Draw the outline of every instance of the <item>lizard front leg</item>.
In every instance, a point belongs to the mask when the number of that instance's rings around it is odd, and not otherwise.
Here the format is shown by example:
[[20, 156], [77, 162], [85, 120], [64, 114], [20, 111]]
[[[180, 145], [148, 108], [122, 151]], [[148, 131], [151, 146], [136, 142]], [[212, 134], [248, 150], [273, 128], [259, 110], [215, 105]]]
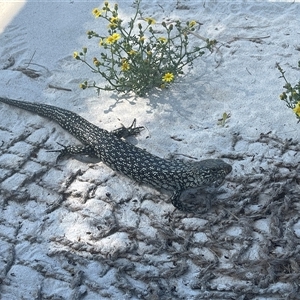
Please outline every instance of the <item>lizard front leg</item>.
[[129, 127], [125, 127], [122, 123], [122, 127], [116, 129], [110, 132], [119, 138], [127, 138], [127, 137], [139, 134], [145, 128], [142, 126], [136, 127], [136, 119], [134, 119], [132, 123]]
[[176, 190], [171, 197], [171, 203], [179, 210], [185, 212], [195, 212], [193, 209], [186, 205], [181, 201], [180, 202], [180, 197], [182, 193], [182, 190]]

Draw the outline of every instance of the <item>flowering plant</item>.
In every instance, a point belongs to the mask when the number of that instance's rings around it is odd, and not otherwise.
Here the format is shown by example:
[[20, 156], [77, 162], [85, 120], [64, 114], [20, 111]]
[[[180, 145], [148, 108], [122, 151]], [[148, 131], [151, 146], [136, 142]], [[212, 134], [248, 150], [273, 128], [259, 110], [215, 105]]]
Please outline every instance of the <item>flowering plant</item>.
[[[281, 74], [280, 78], [281, 77], [284, 79], [286, 83], [283, 87], [287, 90], [280, 95], [280, 99], [286, 102], [287, 106], [293, 110], [298, 120], [298, 124], [300, 121], [300, 81], [294, 86], [291, 85], [288, 81], [285, 76], [285, 72], [277, 62], [277, 67]], [[300, 59], [298, 62], [298, 66], [300, 69]]]
[[127, 92], [132, 91], [139, 95], [143, 95], [153, 87], [157, 87], [164, 88], [174, 81], [176, 77], [183, 73], [184, 66], [191, 65], [194, 60], [204, 54], [204, 49], [208, 49], [211, 51], [217, 41], [207, 39], [205, 45], [190, 49], [189, 44], [189, 34], [195, 30], [198, 24], [196, 21], [190, 21], [183, 24], [179, 21], [157, 24], [153, 18], [144, 18], [139, 8], [141, 0], [135, 0], [136, 9], [135, 14], [128, 24], [127, 28], [124, 26], [123, 21], [119, 16], [117, 3], [112, 8], [109, 3], [105, 2], [102, 9], [96, 8], [92, 11], [95, 18], [100, 19], [104, 19], [108, 24], [108, 35], [103, 36], [91, 30], [87, 32], [88, 38], [97, 38], [100, 49], [100, 56], [93, 58], [92, 63], [88, 62], [86, 57], [88, 48], [84, 47], [80, 52], [73, 52], [74, 58], [83, 62], [95, 73], [99, 74], [109, 83], [102, 87], [98, 86], [95, 82], [91, 84], [85, 81], [79, 86], [83, 89], [90, 87], [96, 88], [98, 93], [103, 90], [122, 92]]

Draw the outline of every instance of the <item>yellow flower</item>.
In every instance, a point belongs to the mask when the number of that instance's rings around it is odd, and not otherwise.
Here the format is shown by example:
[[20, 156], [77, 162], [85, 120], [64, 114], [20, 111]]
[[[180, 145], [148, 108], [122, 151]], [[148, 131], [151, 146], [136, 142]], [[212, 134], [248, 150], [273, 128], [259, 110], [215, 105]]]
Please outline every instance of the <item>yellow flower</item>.
[[108, 26], [108, 28], [115, 29], [117, 26], [117, 24], [115, 23], [109, 23]]
[[167, 38], [163, 37], [159, 37], [158, 40], [163, 43], [166, 43], [167, 42]]
[[113, 35], [107, 37], [106, 39], [106, 43], [108, 44], [112, 44], [114, 43], [121, 38], [121, 35], [117, 33], [116, 33], [112, 34]]
[[132, 49], [127, 53], [130, 55], [134, 55], [138, 52]]
[[142, 42], [144, 42], [146, 38], [145, 36], [141, 36], [139, 40]]
[[292, 110], [294, 111], [296, 115], [300, 117], [300, 100], [296, 105], [294, 109]]
[[110, 18], [110, 22], [108, 26], [108, 27], [113, 29], [116, 28], [120, 19], [117, 17], [112, 17]]
[[73, 52], [73, 57], [76, 59], [80, 59], [78, 52]]
[[130, 66], [127, 60], [123, 60], [121, 67], [121, 70], [124, 71], [128, 71], [130, 68]]
[[107, 44], [113, 44], [115, 41], [112, 36], [108, 36], [105, 41]]
[[111, 23], [118, 23], [119, 22], [119, 18], [117, 17], [111, 17], [110, 20]]
[[194, 20], [193, 20], [189, 22], [189, 27], [193, 27], [198, 23]]
[[167, 73], [162, 77], [162, 81], [165, 82], [169, 82], [173, 81], [174, 77], [173, 73]]
[[114, 42], [120, 39], [121, 37], [122, 36], [118, 33], [114, 33], [112, 36], [112, 37], [114, 40]]
[[150, 18], [145, 18], [145, 21], [150, 25], [152, 25], [156, 23], [155, 19], [148, 17]]
[[96, 18], [101, 16], [102, 11], [97, 8], [94, 8], [92, 11], [92, 13], [94, 16]]

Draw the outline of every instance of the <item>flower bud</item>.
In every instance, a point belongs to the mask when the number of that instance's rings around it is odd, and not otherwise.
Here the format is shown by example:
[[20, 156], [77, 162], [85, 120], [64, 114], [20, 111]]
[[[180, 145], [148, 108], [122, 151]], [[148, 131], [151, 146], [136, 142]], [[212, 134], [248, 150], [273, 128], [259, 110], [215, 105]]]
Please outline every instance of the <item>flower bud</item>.
[[284, 86], [284, 88], [289, 90], [290, 88], [291, 90], [291, 86], [292, 87], [290, 83], [286, 83]]
[[76, 60], [80, 60], [80, 58], [78, 52], [73, 52], [73, 58], [78, 59]]
[[285, 100], [287, 97], [286, 93], [284, 92], [279, 96], [281, 100]]
[[295, 98], [297, 98], [298, 94], [296, 91], [293, 91], [292, 93], [292, 97]]
[[87, 81], [85, 81], [78, 86], [82, 89], [86, 89], [88, 86], [88, 85]]
[[94, 57], [93, 60], [94, 65], [97, 67], [99, 67], [101, 63], [100, 63], [96, 57]]

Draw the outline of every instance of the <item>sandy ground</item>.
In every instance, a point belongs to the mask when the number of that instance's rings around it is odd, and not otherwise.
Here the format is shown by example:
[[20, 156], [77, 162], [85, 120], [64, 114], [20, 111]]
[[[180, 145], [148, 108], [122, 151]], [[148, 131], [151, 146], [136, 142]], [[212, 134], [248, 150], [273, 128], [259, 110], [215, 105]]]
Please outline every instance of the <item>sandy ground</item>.
[[[0, 2], [0, 96], [50, 104], [74, 111], [98, 126], [111, 130], [119, 127], [121, 123], [129, 125], [135, 117], [139, 125], [145, 126], [146, 130], [131, 142], [161, 157], [196, 158], [221, 158], [233, 166], [233, 170], [219, 190], [197, 193], [196, 197], [202, 205], [202, 211], [195, 215], [178, 212], [169, 202], [169, 195], [135, 183], [100, 163], [88, 163], [70, 159], [55, 163], [56, 154], [46, 151], [58, 148], [57, 142], [67, 145], [79, 143], [52, 121], [0, 103], [0, 204], [0, 292], [2, 300], [38, 299], [300, 299], [300, 266], [299, 125], [294, 115], [278, 97], [282, 90], [283, 82], [274, 64], [280, 62], [292, 84], [300, 79], [299, 69], [295, 68], [299, 59], [300, 37], [300, 7], [298, 1], [158, 1], [142, 2], [143, 14], [159, 20], [196, 20], [204, 24], [198, 32], [201, 36], [217, 39], [219, 43], [216, 51], [197, 60], [190, 72], [168, 90], [155, 90], [145, 99], [105, 92], [98, 96], [93, 89], [82, 91], [78, 86], [84, 79], [97, 79], [84, 65], [73, 59], [72, 53], [85, 45], [96, 54], [95, 40], [87, 40], [86, 31], [100, 28], [90, 11], [99, 4], [91, 1], [52, 1]], [[127, 21], [134, 11], [130, 1], [119, 0], [120, 14]], [[225, 111], [231, 116], [223, 127], [217, 124]], [[31, 78], [25, 68], [33, 69], [40, 77]], [[194, 37], [192, 42], [196, 45], [202, 41]], [[61, 90], [50, 86], [63, 87], [71, 91]]]

